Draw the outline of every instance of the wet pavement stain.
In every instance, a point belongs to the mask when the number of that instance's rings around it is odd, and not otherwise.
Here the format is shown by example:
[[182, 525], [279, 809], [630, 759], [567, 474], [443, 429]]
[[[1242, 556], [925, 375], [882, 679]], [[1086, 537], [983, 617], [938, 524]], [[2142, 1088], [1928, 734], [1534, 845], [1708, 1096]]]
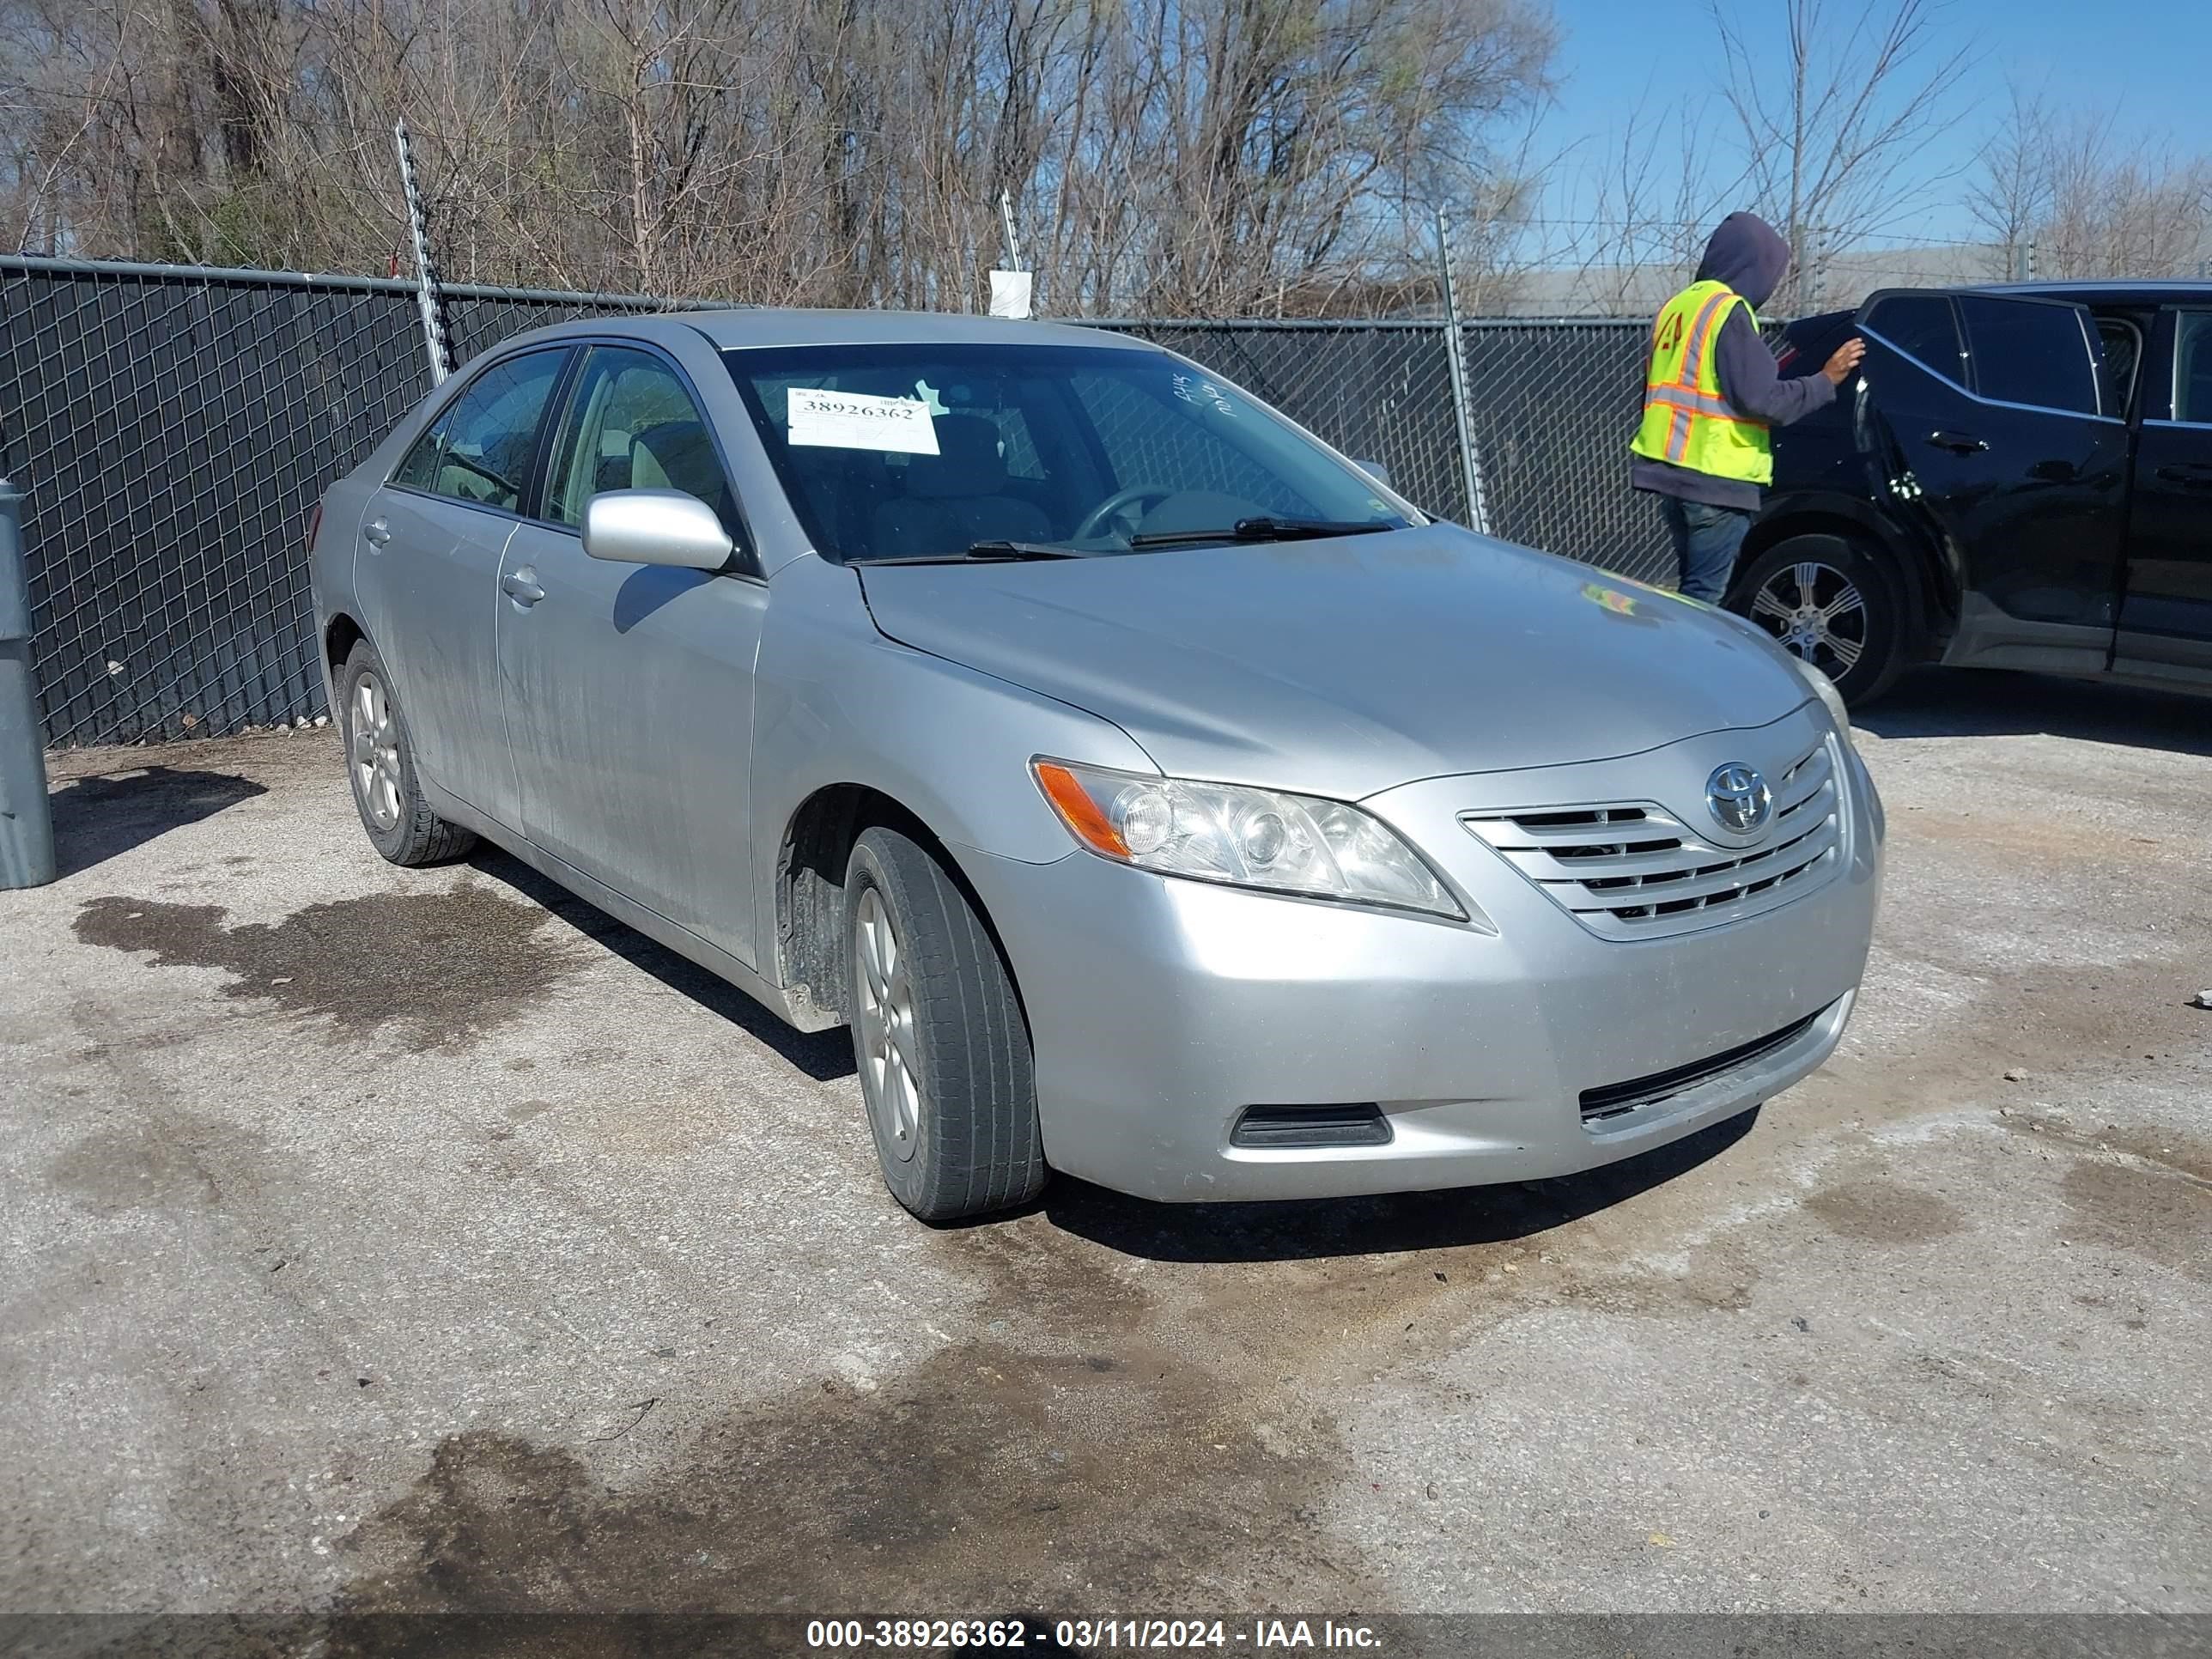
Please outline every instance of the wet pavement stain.
[[[1510, 1317], [1530, 1299], [1529, 1279], [1573, 1276], [1536, 1249], [1537, 1238], [1725, 1145], [1713, 1140], [1638, 1170], [1496, 1194], [1169, 1212], [1072, 1182], [1053, 1205], [1008, 1220], [936, 1232], [927, 1254], [983, 1288], [982, 1328], [972, 1339], [888, 1359], [871, 1376], [811, 1376], [766, 1405], [686, 1422], [664, 1405], [612, 1448], [473, 1428], [440, 1441], [412, 1486], [372, 1515], [342, 1543], [349, 1577], [336, 1610], [349, 1618], [416, 1611], [506, 1618], [571, 1608], [717, 1612], [953, 1607], [1003, 1618], [1043, 1607], [1162, 1608], [1195, 1594], [1206, 1607], [1261, 1606], [1285, 1583], [1321, 1604], [1354, 1605], [1379, 1582], [1376, 1568], [1323, 1524], [1335, 1495], [1357, 1477], [1333, 1411], [1391, 1358], [1454, 1346], [1474, 1323]], [[1682, 1311], [1711, 1316], [1741, 1297], [1735, 1285]], [[443, 1653], [495, 1651], [445, 1626]], [[1102, 1244], [1100, 1236], [1148, 1243], [1150, 1254]]]
[[538, 936], [550, 915], [540, 908], [471, 883], [446, 892], [378, 895], [310, 905], [275, 924], [225, 925], [222, 908], [111, 896], [87, 902], [74, 921], [79, 940], [130, 952], [151, 952], [155, 966], [217, 968], [235, 976], [223, 994], [236, 1000], [267, 1000], [295, 1016], [329, 1018], [349, 1034], [392, 1027], [414, 1047], [453, 1049], [466, 1047], [488, 1029], [523, 1011], [582, 962]]
[[2083, 1160], [2068, 1172], [2060, 1187], [2069, 1213], [2062, 1224], [2070, 1243], [2098, 1244], [2128, 1250], [2203, 1282], [2212, 1282], [2212, 1182], [2179, 1170], [2140, 1168], [2113, 1162]]
[[1885, 1180], [1867, 1179], [1824, 1189], [1808, 1199], [1804, 1206], [1832, 1231], [1845, 1237], [1877, 1244], [1921, 1244], [1957, 1234], [1966, 1225], [1963, 1211], [1943, 1198]]
[[836, 1378], [805, 1382], [778, 1401], [683, 1431], [684, 1444], [641, 1480], [609, 1481], [594, 1453], [475, 1430], [441, 1441], [411, 1490], [370, 1519], [343, 1546], [361, 1569], [338, 1602], [342, 1613], [611, 1609], [761, 1611], [957, 1607], [979, 1616], [1012, 1616], [1038, 1607], [1160, 1607], [1195, 1583], [1217, 1587], [1207, 1601], [1235, 1606], [1270, 1583], [1301, 1583], [1321, 1601], [1346, 1601], [1363, 1574], [1319, 1533], [1318, 1509], [1345, 1461], [1326, 1422], [1309, 1419], [1294, 1442], [1263, 1431], [1237, 1378], [1161, 1341], [1139, 1296], [1072, 1261], [1055, 1317], [1025, 1316], [1020, 1333], [945, 1347], [867, 1388]]
[[234, 1127], [137, 1120], [102, 1127], [70, 1146], [47, 1164], [44, 1176], [55, 1189], [83, 1208], [106, 1213], [139, 1209], [156, 1211], [214, 1211], [222, 1207], [226, 1195], [221, 1170], [253, 1167], [265, 1155], [266, 1141], [259, 1135]]

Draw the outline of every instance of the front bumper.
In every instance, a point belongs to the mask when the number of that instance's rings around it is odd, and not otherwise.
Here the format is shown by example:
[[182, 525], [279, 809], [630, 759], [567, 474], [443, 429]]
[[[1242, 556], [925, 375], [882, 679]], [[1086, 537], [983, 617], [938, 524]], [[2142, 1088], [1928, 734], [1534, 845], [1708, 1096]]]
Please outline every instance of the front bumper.
[[[1054, 1168], [1138, 1196], [1181, 1201], [1304, 1198], [1426, 1189], [1567, 1175], [1649, 1151], [1761, 1103], [1820, 1065], [1841, 1037], [1866, 959], [1880, 886], [1880, 805], [1855, 757], [1841, 769], [1844, 837], [1835, 874], [1804, 896], [1752, 918], [1664, 938], [1626, 942], [1596, 936], [1461, 825], [1461, 814], [1492, 805], [1627, 798], [1674, 802], [1741, 750], [1751, 734], [1723, 733], [1599, 766], [1424, 781], [1364, 803], [1407, 836], [1498, 930], [1162, 878], [1079, 853], [1043, 866], [970, 852], [962, 860], [1002, 937], [1030, 1018], [1044, 1149]], [[1392, 1131], [1387, 1144], [1311, 1148], [1233, 1146], [1231, 1131], [1246, 1107], [1377, 1103]], [[1661, 1098], [1585, 1122], [1581, 1097], [1753, 1045], [1803, 1023], [1790, 1036]], [[1825, 718], [1801, 709], [1770, 745], [1786, 750]]]

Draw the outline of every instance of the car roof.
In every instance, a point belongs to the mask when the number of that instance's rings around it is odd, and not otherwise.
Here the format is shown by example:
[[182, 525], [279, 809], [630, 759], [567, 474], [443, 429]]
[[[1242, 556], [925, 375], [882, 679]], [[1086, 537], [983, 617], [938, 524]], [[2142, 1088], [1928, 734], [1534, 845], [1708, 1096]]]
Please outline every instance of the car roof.
[[[2055, 299], [2086, 304], [2137, 304], [2153, 306], [2180, 301], [2212, 301], [2212, 282], [2170, 278], [2166, 279], [2057, 280], [2021, 283], [1926, 284], [1923, 291]], [[1902, 285], [1914, 289], [1923, 285]]]
[[536, 343], [582, 335], [627, 334], [645, 339], [664, 338], [672, 325], [696, 331], [720, 349], [856, 344], [1018, 344], [1120, 349], [1157, 352], [1159, 348], [1130, 337], [1093, 327], [968, 315], [901, 311], [732, 307], [623, 313], [556, 325], [515, 337]]

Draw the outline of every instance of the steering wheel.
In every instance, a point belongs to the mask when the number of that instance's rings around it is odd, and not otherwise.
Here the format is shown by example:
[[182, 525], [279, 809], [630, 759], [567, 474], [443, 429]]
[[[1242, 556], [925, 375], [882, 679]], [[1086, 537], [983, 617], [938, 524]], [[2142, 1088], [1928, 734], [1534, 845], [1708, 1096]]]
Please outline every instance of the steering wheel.
[[1152, 485], [1134, 485], [1115, 492], [1085, 515], [1069, 539], [1079, 543], [1105, 533], [1106, 526], [1116, 515], [1141, 503], [1155, 505], [1178, 493], [1175, 489]]
[[520, 486], [495, 470], [458, 451], [448, 449], [441, 457], [441, 463], [454, 465], [489, 482], [512, 501], [520, 501], [521, 491]]

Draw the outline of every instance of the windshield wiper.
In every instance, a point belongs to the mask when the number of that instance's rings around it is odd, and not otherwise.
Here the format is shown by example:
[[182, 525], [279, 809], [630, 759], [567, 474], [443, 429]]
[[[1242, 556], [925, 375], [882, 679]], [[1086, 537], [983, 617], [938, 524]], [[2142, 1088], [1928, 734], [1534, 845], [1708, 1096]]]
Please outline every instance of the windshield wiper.
[[1359, 521], [1296, 519], [1264, 515], [1238, 520], [1231, 527], [1140, 532], [1129, 538], [1128, 545], [1133, 549], [1205, 542], [1270, 542], [1355, 535], [1393, 530], [1398, 526], [1386, 520]]
[[1039, 544], [988, 538], [973, 543], [963, 552], [931, 555], [899, 556], [851, 561], [860, 565], [907, 565], [974, 562], [1006, 562], [1073, 558], [1085, 556], [1073, 550]]

